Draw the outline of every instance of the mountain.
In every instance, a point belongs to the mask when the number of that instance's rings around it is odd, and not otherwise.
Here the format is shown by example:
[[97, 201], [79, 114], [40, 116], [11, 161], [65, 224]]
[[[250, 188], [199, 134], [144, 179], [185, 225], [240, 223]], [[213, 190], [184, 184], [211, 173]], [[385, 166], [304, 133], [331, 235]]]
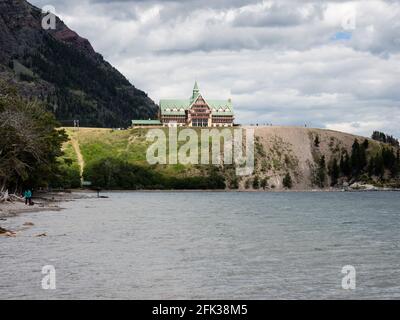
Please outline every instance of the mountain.
[[144, 119], [153, 118], [157, 113], [157, 106], [144, 92], [136, 88], [119, 72], [106, 61], [93, 48], [88, 40], [81, 37], [75, 32], [70, 29], [57, 17], [56, 30], [44, 30], [41, 25], [43, 16], [42, 11], [24, 0], [0, 0], [0, 78], [15, 84], [21, 94], [29, 98], [36, 97], [44, 101], [49, 109], [53, 111], [59, 121], [66, 126], [71, 125], [73, 119], [80, 119], [80, 126], [123, 127], [130, 125], [130, 119]]

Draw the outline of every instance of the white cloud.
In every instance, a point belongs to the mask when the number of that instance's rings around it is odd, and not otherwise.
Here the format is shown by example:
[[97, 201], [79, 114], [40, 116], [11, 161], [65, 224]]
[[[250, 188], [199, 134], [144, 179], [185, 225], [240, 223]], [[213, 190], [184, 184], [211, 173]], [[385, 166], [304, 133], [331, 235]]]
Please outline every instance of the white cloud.
[[[400, 57], [400, 3], [393, 1], [368, 0], [364, 1], [296, 1], [252, 1], [248, 0], [224, 1], [198, 0], [180, 1], [124, 1], [56, 0], [54, 6], [63, 16], [67, 24], [92, 42], [94, 48], [131, 80], [134, 85], [146, 91], [156, 101], [163, 97], [185, 97], [190, 95], [193, 83], [196, 78], [206, 97], [232, 97], [235, 106], [238, 122], [247, 123], [304, 124], [341, 130], [369, 136], [373, 130], [382, 130], [400, 137], [399, 91]], [[355, 17], [355, 29], [345, 30], [343, 26], [349, 17]], [[336, 37], [342, 32], [347, 32], [345, 38]], [[42, 0], [34, 0], [34, 4], [41, 4]]]

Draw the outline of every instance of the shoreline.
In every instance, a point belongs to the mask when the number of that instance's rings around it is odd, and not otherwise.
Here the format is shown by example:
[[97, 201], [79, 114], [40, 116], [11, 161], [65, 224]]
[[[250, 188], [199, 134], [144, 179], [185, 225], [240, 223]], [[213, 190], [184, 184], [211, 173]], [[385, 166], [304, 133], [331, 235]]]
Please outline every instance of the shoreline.
[[[43, 212], [47, 212], [51, 211], [56, 212], [60, 211], [64, 209], [61, 204], [66, 202], [88, 198], [76, 192], [67, 192], [37, 192], [35, 196], [33, 197], [34, 205], [30, 206], [26, 205], [23, 201], [16, 201], [0, 203], [0, 237], [16, 237], [19, 232], [25, 230], [34, 224], [30, 222], [25, 222], [21, 229], [17, 230], [10, 230], [2, 227], [2, 222], [25, 213]], [[39, 237], [46, 236], [46, 232], [35, 236]]]
[[[26, 213], [46, 211], [60, 211], [64, 209], [59, 205], [65, 202], [88, 198], [93, 198], [82, 195], [83, 194], [97, 194], [97, 190], [87, 189], [72, 189], [64, 191], [37, 192], [35, 197], [33, 199], [35, 204], [32, 206], [25, 205], [24, 202], [17, 201], [0, 203], [0, 220]], [[327, 189], [269, 189], [265, 190], [259, 189], [246, 189], [242, 190], [236, 189], [171, 189], [167, 190], [163, 189], [154, 189], [128, 190], [124, 189], [100, 190], [100, 199], [102, 193], [187, 193], [194, 192], [198, 193], [205, 192], [228, 193], [307, 193], [354, 192], [400, 192], [400, 189], [392, 188], [357, 189], [348, 188], [331, 188]]]
[[[313, 189], [248, 189], [134, 189], [130, 190], [124, 189], [102, 189], [98, 192], [103, 193], [129, 193], [133, 192], [144, 193], [163, 193], [172, 192], [176, 193], [183, 192], [207, 192], [240, 193], [244, 192], [251, 193], [255, 192], [258, 193], [290, 193], [301, 192], [305, 193], [324, 192], [400, 192], [400, 188], [382, 188], [366, 189], [346, 188], [341, 188]], [[71, 193], [93, 193], [97, 194], [97, 190], [87, 189], [71, 189]]]
[[64, 209], [60, 205], [65, 202], [72, 201], [86, 197], [77, 195], [79, 192], [74, 191], [70, 192], [64, 191], [59, 192], [38, 192], [34, 195], [33, 199], [34, 205], [30, 206], [21, 201], [16, 201], [0, 203], [0, 219], [4, 219], [16, 216], [20, 214], [26, 213], [46, 211], [60, 211]]

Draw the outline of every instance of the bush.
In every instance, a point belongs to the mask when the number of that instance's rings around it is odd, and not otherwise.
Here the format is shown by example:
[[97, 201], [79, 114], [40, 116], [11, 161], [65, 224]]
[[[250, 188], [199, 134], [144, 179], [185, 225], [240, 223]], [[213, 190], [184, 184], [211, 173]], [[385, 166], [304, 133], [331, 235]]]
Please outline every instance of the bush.
[[268, 185], [268, 178], [263, 178], [261, 181], [260, 185], [262, 189], [263, 187], [264, 191], [267, 187]]
[[62, 164], [60, 163], [58, 170], [53, 179], [49, 182], [50, 187], [55, 188], [67, 189], [74, 188], [81, 188], [81, 182], [80, 171], [79, 166], [71, 161], [64, 159]]
[[255, 176], [253, 180], [253, 181], [252, 185], [253, 189], [259, 189], [260, 187], [260, 181], [258, 176]]
[[151, 167], [146, 167], [133, 164], [119, 159], [111, 158], [104, 158], [92, 163], [90, 163], [86, 166], [84, 174], [85, 180], [90, 181], [95, 188], [110, 189], [123, 189], [127, 190], [146, 189], [222, 189], [226, 188], [225, 179], [219, 172], [217, 168], [212, 168], [208, 170], [207, 175], [203, 176], [181, 177], [163, 175]]

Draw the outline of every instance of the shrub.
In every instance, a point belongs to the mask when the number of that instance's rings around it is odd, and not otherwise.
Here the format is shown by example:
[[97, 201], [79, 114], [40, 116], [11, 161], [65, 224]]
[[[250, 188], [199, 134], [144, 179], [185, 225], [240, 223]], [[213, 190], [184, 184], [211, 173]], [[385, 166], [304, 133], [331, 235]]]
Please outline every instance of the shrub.
[[166, 176], [159, 173], [152, 168], [136, 165], [119, 159], [111, 158], [104, 158], [87, 165], [84, 174], [85, 180], [90, 181], [93, 187], [108, 189], [124, 189], [128, 190], [143, 189], [222, 189], [226, 188], [225, 179], [219, 172], [217, 168], [212, 168], [208, 170], [207, 175], [203, 176], [180, 177], [174, 176]]
[[253, 181], [252, 185], [253, 189], [259, 189], [260, 187], [260, 181], [258, 176], [255, 176], [253, 180]]

